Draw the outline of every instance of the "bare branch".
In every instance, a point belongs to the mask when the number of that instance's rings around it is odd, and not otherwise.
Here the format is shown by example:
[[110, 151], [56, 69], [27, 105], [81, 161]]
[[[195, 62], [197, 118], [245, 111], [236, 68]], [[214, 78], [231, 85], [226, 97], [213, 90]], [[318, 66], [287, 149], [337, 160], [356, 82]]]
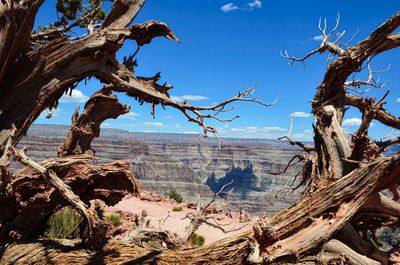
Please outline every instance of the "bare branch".
[[[285, 167], [283, 171], [277, 172], [270, 172], [268, 173], [275, 176], [280, 175], [286, 173], [286, 172], [290, 167], [294, 166], [303, 161], [304, 161], [305, 157], [301, 155], [294, 155], [289, 161]], [[294, 163], [291, 163], [297, 158], [299, 160]]]
[[294, 146], [295, 145], [300, 147], [304, 151], [308, 153], [313, 152], [311, 151], [315, 151], [315, 147], [308, 145], [304, 145], [302, 142], [298, 141], [294, 141], [287, 136], [281, 136], [283, 137], [279, 137], [278, 140], [287, 139], [289, 143], [290, 144]]
[[332, 54], [340, 56], [344, 54], [344, 50], [341, 49], [339, 43], [340, 39], [344, 36], [345, 32], [344, 30], [334, 41], [330, 41], [331, 36], [335, 34], [339, 25], [340, 21], [340, 16], [338, 14], [334, 28], [328, 33], [326, 33], [327, 27], [327, 18], [324, 19], [324, 27], [322, 28], [321, 24], [322, 18], [319, 19], [318, 27], [322, 37], [322, 42], [319, 47], [306, 54], [305, 56], [298, 58], [300, 57], [289, 56], [287, 50], [283, 53], [281, 51], [281, 56], [289, 60], [289, 64], [290, 66], [297, 62], [302, 62], [304, 67], [305, 65], [304, 61], [313, 55], [317, 53], [323, 53], [328, 50]]
[[[206, 119], [213, 119], [223, 121], [233, 120], [237, 117], [225, 120], [217, 118], [218, 113], [227, 112], [226, 106], [231, 103], [236, 102], [253, 102], [263, 106], [270, 107], [278, 101], [278, 97], [271, 103], [265, 103], [256, 98], [248, 98], [255, 90], [255, 85], [254, 85], [233, 97], [210, 106], [194, 106], [185, 101], [181, 103], [175, 101], [170, 98], [168, 91], [172, 86], [159, 85], [155, 82], [159, 79], [158, 75], [152, 78], [137, 78], [123, 65], [113, 60], [114, 66], [110, 72], [104, 72], [105, 76], [104, 77], [114, 84], [114, 90], [120, 92], [125, 92], [130, 96], [134, 97], [140, 102], [138, 103], [147, 102], [153, 104], [159, 104], [163, 106], [170, 106], [181, 111], [188, 121], [196, 123], [203, 128], [203, 137], [210, 133], [216, 136], [217, 132], [216, 128], [206, 125]], [[202, 111], [213, 111], [214, 113], [208, 114], [202, 113]]]
[[385, 87], [385, 83], [379, 83], [380, 79], [379, 77], [375, 80], [374, 74], [378, 73], [382, 73], [387, 71], [390, 69], [390, 65], [385, 69], [377, 71], [372, 70], [370, 64], [370, 60], [367, 64], [368, 72], [368, 79], [366, 80], [355, 80], [353, 75], [353, 80], [344, 83], [344, 87], [347, 88], [352, 87], [356, 88], [355, 92], [363, 94], [364, 93], [368, 91], [368, 90], [362, 91], [364, 92], [360, 92], [356, 89], [358, 89], [362, 86], [370, 86], [376, 88], [381, 88]]
[[396, 144], [400, 144], [400, 137], [397, 137], [386, 141], [380, 142], [376, 142], [376, 144], [380, 147], [382, 152], [387, 148], [391, 146]]
[[224, 190], [233, 183], [233, 180], [231, 180], [231, 181], [225, 184], [220, 188], [218, 192], [214, 193], [214, 195], [213, 197], [209, 202], [203, 209], [202, 212], [205, 213], [206, 211], [211, 205], [215, 201], [216, 197], [223, 193], [228, 193], [233, 191], [233, 187], [230, 191], [225, 192]]
[[[382, 102], [381, 101], [380, 107], [374, 111], [374, 115], [373, 119], [374, 119], [388, 126], [396, 129], [400, 129], [400, 118], [395, 117], [394, 115], [388, 112], [381, 106]], [[349, 105], [357, 108], [363, 113], [365, 108], [369, 105], [371, 104], [369, 99], [367, 98], [362, 98], [354, 95], [346, 94], [345, 103], [347, 105]]]
[[203, 223], [210, 226], [215, 228], [223, 232], [224, 234], [239, 231], [241, 230], [250, 224], [250, 222], [248, 222], [245, 224], [241, 226], [235, 228], [227, 229], [223, 227], [227, 225], [215, 223], [211, 222], [206, 219], [202, 221], [204, 222]]
[[283, 54], [281, 51], [281, 56], [289, 60], [288, 64], [291, 66], [296, 62], [302, 62], [303, 64], [303, 66], [305, 66], [304, 61], [308, 58], [317, 53], [321, 53], [322, 51], [321, 47], [317, 48], [312, 51], [304, 56], [300, 58], [292, 56], [289, 56], [287, 50], [285, 50]]

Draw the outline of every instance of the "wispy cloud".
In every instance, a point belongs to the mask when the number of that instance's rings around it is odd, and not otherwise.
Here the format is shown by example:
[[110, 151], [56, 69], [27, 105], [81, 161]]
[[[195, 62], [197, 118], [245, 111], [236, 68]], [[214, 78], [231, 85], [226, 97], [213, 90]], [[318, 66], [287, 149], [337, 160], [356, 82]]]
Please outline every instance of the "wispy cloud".
[[85, 102], [90, 98], [84, 94], [83, 93], [83, 92], [77, 89], [73, 89], [71, 95], [71, 97], [69, 94], [65, 94], [59, 99], [60, 103], [81, 103]]
[[[347, 118], [349, 119], [345, 119], [342, 123], [342, 126], [345, 127], [353, 127], [360, 126], [362, 122], [362, 119], [358, 118]], [[375, 123], [373, 122], [370, 123], [370, 128], [373, 128], [375, 125]]]
[[206, 100], [209, 98], [204, 96], [198, 95], [184, 95], [182, 96], [171, 96], [171, 100], [172, 99], [178, 102], [185, 101], [199, 101]]
[[317, 36], [313, 36], [312, 39], [312, 40], [317, 41], [322, 41], [323, 40], [323, 36], [321, 35], [315, 35]]
[[361, 125], [362, 120], [359, 118], [348, 118], [350, 119], [345, 119], [342, 124], [342, 126], [357, 126]]
[[311, 113], [301, 112], [294, 112], [290, 114], [291, 117], [302, 118], [308, 118], [312, 116]]
[[287, 129], [286, 128], [276, 127], [277, 126], [269, 127], [263, 127], [251, 126], [247, 126], [245, 127], [231, 128], [231, 131], [245, 132], [249, 133], [260, 132], [274, 132], [279, 131], [277, 132], [287, 131]]
[[397, 97], [396, 102], [400, 102], [400, 98], [398, 98]]
[[140, 116], [140, 114], [133, 112], [129, 112], [125, 114], [120, 116], [120, 118], [129, 119], [133, 120], [137, 118], [136, 117]]
[[262, 1], [260, 0], [254, 0], [254, 1], [247, 3], [247, 7], [251, 9], [260, 8], [262, 7]]
[[258, 9], [262, 7], [262, 0], [253, 0], [249, 2], [248, 2], [244, 5], [240, 7], [237, 5], [233, 3], [228, 3], [222, 6], [221, 8], [222, 12], [226, 13], [231, 12], [236, 10], [249, 11], [256, 9]]
[[239, 9], [240, 8], [236, 5], [232, 3], [230, 3], [223, 5], [221, 8], [222, 12], [226, 13], [234, 11]]
[[164, 127], [164, 124], [160, 122], [146, 122], [145, 121], [144, 126], [151, 127]]
[[282, 136], [283, 133], [288, 131], [288, 129], [275, 126], [257, 127], [259, 126], [245, 126], [243, 127], [224, 128], [222, 131], [220, 127], [218, 131], [219, 133], [222, 137], [253, 138], [275, 139], [281, 136]]

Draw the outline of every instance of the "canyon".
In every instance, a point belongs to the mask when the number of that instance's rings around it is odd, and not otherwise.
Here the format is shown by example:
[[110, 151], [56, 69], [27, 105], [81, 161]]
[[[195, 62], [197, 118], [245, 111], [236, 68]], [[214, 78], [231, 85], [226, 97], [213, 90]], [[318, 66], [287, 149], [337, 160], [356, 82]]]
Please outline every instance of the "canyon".
[[[283, 171], [287, 163], [294, 155], [298, 154], [300, 150], [284, 141], [261, 139], [245, 139], [223, 138], [220, 149], [215, 139], [203, 140], [198, 141], [198, 135], [192, 134], [150, 133], [135, 133], [117, 129], [102, 129], [100, 137], [93, 142], [92, 147], [96, 152], [96, 156], [100, 158], [96, 163], [109, 162], [115, 160], [130, 160], [132, 173], [140, 182], [145, 190], [165, 195], [174, 190], [182, 195], [185, 201], [200, 201], [204, 203], [210, 200], [214, 193], [220, 190], [223, 185], [232, 182], [219, 197], [216, 204], [227, 210], [237, 211], [243, 210], [256, 215], [265, 214], [269, 216], [291, 205], [299, 198], [301, 189], [293, 190], [298, 184], [300, 180], [295, 178], [296, 173], [302, 169], [298, 166], [290, 168], [284, 173], [277, 176], [271, 173]], [[58, 125], [33, 125], [18, 146], [27, 148], [28, 155], [38, 161], [57, 156], [57, 149], [67, 134], [68, 126]]]

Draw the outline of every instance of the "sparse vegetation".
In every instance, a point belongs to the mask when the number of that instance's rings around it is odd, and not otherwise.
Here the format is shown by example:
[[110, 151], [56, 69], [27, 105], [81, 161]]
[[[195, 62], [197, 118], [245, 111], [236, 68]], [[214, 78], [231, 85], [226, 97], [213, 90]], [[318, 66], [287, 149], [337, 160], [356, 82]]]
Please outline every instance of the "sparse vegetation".
[[178, 212], [183, 211], [183, 207], [179, 206], [174, 206], [172, 209], [173, 212]]
[[118, 214], [112, 214], [107, 216], [106, 215], [106, 219], [110, 222], [115, 226], [118, 226], [122, 224], [120, 215]]
[[60, 210], [51, 216], [48, 221], [48, 228], [44, 234], [45, 238], [55, 239], [59, 239], [66, 238], [73, 233], [78, 226], [79, 226], [83, 219], [76, 210], [70, 207], [65, 207]]
[[193, 245], [200, 246], [204, 245], [205, 241], [205, 240], [204, 236], [200, 235], [195, 233], [196, 234], [193, 234], [190, 238], [190, 240]]
[[183, 202], [183, 198], [179, 193], [174, 190], [170, 192], [169, 197], [169, 198], [174, 200], [179, 203]]

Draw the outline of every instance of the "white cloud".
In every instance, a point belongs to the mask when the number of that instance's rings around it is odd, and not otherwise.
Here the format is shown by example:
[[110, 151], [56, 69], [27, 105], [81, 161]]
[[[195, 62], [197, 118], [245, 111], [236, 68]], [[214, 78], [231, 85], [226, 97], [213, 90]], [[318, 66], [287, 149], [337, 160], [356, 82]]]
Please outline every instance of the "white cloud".
[[140, 114], [133, 112], [129, 112], [125, 114], [120, 116], [120, 118], [130, 119], [133, 120], [137, 117], [141, 115]]
[[223, 5], [221, 8], [222, 12], [226, 13], [231, 12], [235, 10], [238, 10], [239, 8], [239, 7], [232, 3], [230, 3]]
[[324, 37], [321, 35], [317, 35], [312, 38], [314, 41], [322, 41]]
[[311, 113], [301, 112], [294, 112], [290, 114], [290, 116], [298, 118], [307, 118], [312, 116]]
[[190, 101], [199, 101], [206, 100], [209, 98], [204, 96], [198, 95], [184, 95], [182, 96], [171, 96], [171, 100], [172, 99], [178, 102], [185, 101], [185, 100]]
[[359, 118], [348, 118], [350, 119], [345, 119], [342, 124], [342, 126], [359, 126], [361, 124], [362, 120]]
[[56, 108], [58, 109], [51, 109], [53, 110], [46, 109], [40, 114], [39, 118], [42, 119], [47, 119], [56, 117], [60, 116], [61, 113], [64, 113], [64, 110], [60, 108]]
[[260, 0], [254, 0], [254, 1], [247, 3], [247, 7], [251, 9], [260, 8], [262, 7], [262, 1]]
[[397, 97], [396, 102], [400, 102], [400, 98], [398, 98]]
[[256, 138], [275, 139], [281, 136], [282, 136], [283, 133], [289, 131], [285, 128], [274, 126], [259, 127], [255, 126], [244, 126], [246, 127], [227, 128], [224, 130], [218, 132], [224, 137], [228, 137], [251, 138]]
[[258, 9], [262, 7], [262, 0], [253, 0], [249, 2], [248, 2], [244, 5], [241, 7], [233, 3], [228, 3], [222, 6], [221, 9], [224, 13], [226, 13], [231, 12], [236, 10], [249, 11], [256, 9]]
[[164, 124], [160, 122], [145, 122], [144, 125], [150, 127], [164, 127]]
[[234, 132], [244, 132], [247, 131], [243, 128], [232, 128], [231, 131]]
[[86, 102], [89, 98], [89, 97], [83, 94], [83, 92], [77, 89], [73, 89], [71, 95], [71, 97], [69, 94], [65, 94], [59, 99], [60, 103], [81, 103]]

